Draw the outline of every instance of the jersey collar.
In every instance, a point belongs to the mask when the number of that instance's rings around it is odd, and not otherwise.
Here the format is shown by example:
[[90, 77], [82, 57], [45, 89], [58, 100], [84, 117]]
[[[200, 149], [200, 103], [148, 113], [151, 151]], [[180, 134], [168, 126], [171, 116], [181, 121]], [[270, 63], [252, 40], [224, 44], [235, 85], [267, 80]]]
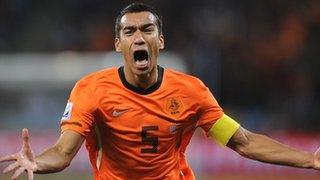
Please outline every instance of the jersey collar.
[[128, 89], [134, 92], [142, 95], [146, 95], [151, 93], [157, 90], [161, 85], [163, 79], [164, 69], [164, 68], [158, 65], [157, 67], [158, 71], [158, 77], [157, 82], [148, 88], [146, 89], [134, 86], [127, 81], [125, 77], [124, 70], [124, 66], [119, 67], [118, 69], [118, 73], [120, 77], [122, 84]]

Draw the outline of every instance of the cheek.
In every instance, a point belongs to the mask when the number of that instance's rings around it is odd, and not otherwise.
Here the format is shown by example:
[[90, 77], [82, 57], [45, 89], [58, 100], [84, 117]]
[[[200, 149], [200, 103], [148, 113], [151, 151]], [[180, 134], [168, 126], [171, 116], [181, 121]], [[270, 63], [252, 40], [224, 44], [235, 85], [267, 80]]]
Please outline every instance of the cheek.
[[128, 38], [122, 37], [120, 47], [123, 51], [125, 51], [130, 47], [130, 43], [132, 41]]
[[121, 44], [122, 51], [123, 49], [125, 51], [127, 49], [128, 45], [127, 41], [123, 41]]
[[151, 41], [153, 49], [159, 49], [157, 48], [161, 47], [161, 45], [159, 39], [156, 37], [154, 37], [154, 39], [153, 37]]

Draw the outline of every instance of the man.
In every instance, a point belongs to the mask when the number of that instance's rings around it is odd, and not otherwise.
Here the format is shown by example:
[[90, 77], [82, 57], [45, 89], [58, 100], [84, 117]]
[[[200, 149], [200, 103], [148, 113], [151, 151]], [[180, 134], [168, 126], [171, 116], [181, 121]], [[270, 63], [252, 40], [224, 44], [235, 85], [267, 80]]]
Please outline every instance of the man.
[[265, 162], [304, 168], [320, 169], [320, 155], [318, 151], [314, 153], [305, 152], [285, 146], [265, 136], [253, 133], [245, 129], [225, 114], [205, 85], [197, 78], [157, 66], [157, 59], [160, 50], [164, 48], [164, 38], [162, 32], [162, 23], [157, 13], [151, 8], [143, 4], [131, 4], [122, 11], [116, 20], [115, 31], [115, 49], [123, 54], [124, 66], [117, 68], [106, 69], [87, 76], [78, 81], [71, 93], [67, 106], [61, 121], [61, 135], [56, 144], [37, 156], [33, 153], [29, 144], [29, 137], [27, 129], [22, 130], [23, 145], [20, 152], [0, 158], [0, 162], [7, 161], [14, 161], [11, 165], [4, 169], [4, 173], [14, 171], [12, 178], [16, 179], [23, 171], [27, 171], [29, 179], [33, 179], [33, 173], [51, 173], [60, 171], [67, 167], [85, 140], [91, 163], [93, 169], [94, 179], [195, 179], [193, 173], [185, 160], [184, 152], [196, 128], [201, 127], [209, 137], [230, 148], [245, 157]]

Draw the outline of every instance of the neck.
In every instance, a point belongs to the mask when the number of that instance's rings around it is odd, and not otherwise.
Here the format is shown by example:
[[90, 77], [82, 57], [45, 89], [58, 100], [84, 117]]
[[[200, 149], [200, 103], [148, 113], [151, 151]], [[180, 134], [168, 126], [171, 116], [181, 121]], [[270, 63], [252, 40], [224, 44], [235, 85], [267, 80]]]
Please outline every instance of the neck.
[[131, 71], [128, 68], [124, 67], [124, 71], [125, 77], [127, 81], [127, 82], [136, 87], [137, 87], [141, 88], [146, 89], [150, 87], [156, 83], [158, 78], [158, 68], [156, 67], [154, 68], [148, 73], [140, 75], [135, 74]]

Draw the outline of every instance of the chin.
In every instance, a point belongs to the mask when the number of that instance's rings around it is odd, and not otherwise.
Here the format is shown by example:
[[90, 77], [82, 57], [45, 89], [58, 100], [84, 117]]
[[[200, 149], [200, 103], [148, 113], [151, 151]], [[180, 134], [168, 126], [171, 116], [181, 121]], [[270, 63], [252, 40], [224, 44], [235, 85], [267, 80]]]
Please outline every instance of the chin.
[[143, 69], [140, 69], [136, 67], [133, 68], [133, 70], [134, 74], [140, 76], [144, 76], [150, 74], [154, 68], [151, 66], [147, 67]]
[[150, 74], [151, 71], [150, 68], [143, 70], [142, 70], [135, 68], [134, 73], [136, 75], [141, 76]]

